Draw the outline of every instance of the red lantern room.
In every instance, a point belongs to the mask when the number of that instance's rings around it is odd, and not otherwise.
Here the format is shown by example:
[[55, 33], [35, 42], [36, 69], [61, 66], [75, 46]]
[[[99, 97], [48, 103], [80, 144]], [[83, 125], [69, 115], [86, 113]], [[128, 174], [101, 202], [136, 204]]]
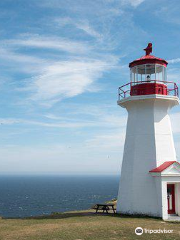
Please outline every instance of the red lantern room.
[[119, 100], [120, 100], [129, 96], [146, 95], [154, 94], [167, 95], [171, 95], [178, 96], [178, 88], [176, 84], [176, 83], [167, 81], [167, 77], [166, 68], [168, 63], [166, 60], [150, 55], [152, 52], [152, 43], [149, 43], [146, 49], [144, 49], [146, 53], [146, 55], [138, 59], [133, 61], [129, 64], [130, 70], [130, 83], [124, 85], [119, 88]]

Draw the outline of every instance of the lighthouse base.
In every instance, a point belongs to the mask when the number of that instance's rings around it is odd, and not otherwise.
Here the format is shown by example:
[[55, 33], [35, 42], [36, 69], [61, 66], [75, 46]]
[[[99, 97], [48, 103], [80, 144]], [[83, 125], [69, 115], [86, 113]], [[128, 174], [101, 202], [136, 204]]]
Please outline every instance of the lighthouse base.
[[[162, 196], [163, 198], [162, 192], [161, 179], [159, 178], [152, 178], [152, 176], [148, 176], [150, 180], [147, 180], [148, 183], [149, 193], [147, 188], [146, 192], [142, 185], [143, 183], [139, 184], [139, 186], [134, 186], [137, 190], [138, 195], [134, 194], [128, 194], [128, 188], [127, 191], [127, 195], [125, 194], [121, 191], [119, 193], [117, 207], [117, 213], [119, 213], [129, 215], [136, 215], [147, 216], [158, 217], [162, 218], [163, 217], [162, 212]], [[142, 188], [142, 191], [139, 191], [140, 188]]]
[[[164, 220], [177, 219], [180, 221], [180, 163], [173, 161], [169, 161], [171, 162], [166, 162], [154, 169], [149, 172], [155, 190], [154, 195], [149, 195], [150, 201], [154, 204], [152, 209], [146, 202], [145, 196], [141, 202], [139, 199], [139, 204], [133, 205], [131, 201], [122, 202], [118, 202], [117, 213], [129, 215], [139, 215], [146, 216], [159, 217]], [[143, 208], [143, 205], [146, 205], [147, 209]], [[149, 209], [149, 211], [146, 210]]]

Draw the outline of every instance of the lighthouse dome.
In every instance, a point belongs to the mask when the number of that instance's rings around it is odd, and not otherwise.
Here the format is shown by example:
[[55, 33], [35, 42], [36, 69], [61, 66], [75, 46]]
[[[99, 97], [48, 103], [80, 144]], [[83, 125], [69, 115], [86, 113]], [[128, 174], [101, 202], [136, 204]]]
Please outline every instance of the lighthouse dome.
[[167, 67], [168, 62], [165, 60], [152, 55], [144, 55], [146, 56], [142, 56], [142, 57], [135, 60], [130, 63], [129, 62], [129, 66], [130, 68], [138, 65], [149, 64], [159, 64], [164, 66]]

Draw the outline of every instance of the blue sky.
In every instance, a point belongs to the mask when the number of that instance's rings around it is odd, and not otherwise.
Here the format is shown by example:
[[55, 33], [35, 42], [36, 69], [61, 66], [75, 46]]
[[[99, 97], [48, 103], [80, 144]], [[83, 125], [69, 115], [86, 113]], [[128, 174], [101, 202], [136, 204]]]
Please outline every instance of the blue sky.
[[[0, 151], [1, 161], [0, 174], [23, 174], [119, 174], [122, 158], [127, 112], [116, 105], [117, 97], [117, 87], [129, 81], [129, 74], [128, 63], [144, 54], [142, 50], [149, 42], [153, 42], [153, 55], [169, 60], [168, 71], [168, 79], [180, 83], [180, 2], [176, 0], [172, 1], [162, 0], [155, 1], [139, 0], [48, 0], [31, 0], [27, 1], [19, 0], [5, 0], [0, 2], [0, 72], [1, 76], [0, 87]], [[180, 160], [180, 130], [179, 126], [180, 116], [180, 110], [177, 106], [171, 113], [174, 136], [178, 159]]]

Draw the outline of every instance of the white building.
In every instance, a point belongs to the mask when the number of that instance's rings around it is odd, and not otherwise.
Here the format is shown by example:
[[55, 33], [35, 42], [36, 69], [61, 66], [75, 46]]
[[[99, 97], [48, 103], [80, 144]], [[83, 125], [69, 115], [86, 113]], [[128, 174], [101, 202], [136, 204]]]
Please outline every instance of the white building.
[[129, 64], [131, 76], [131, 81], [119, 88], [119, 96], [118, 105], [127, 109], [128, 117], [124, 150], [117, 206], [117, 212], [125, 214], [136, 214], [161, 217], [165, 220], [172, 214], [180, 216], [180, 165], [177, 161], [172, 132], [170, 119], [168, 113], [171, 108], [179, 104], [178, 89], [176, 83], [167, 81], [166, 72], [166, 68], [168, 63], [164, 60], [151, 55], [152, 49], [152, 44], [148, 44], [148, 47], [145, 49], [146, 55], [134, 61]]

